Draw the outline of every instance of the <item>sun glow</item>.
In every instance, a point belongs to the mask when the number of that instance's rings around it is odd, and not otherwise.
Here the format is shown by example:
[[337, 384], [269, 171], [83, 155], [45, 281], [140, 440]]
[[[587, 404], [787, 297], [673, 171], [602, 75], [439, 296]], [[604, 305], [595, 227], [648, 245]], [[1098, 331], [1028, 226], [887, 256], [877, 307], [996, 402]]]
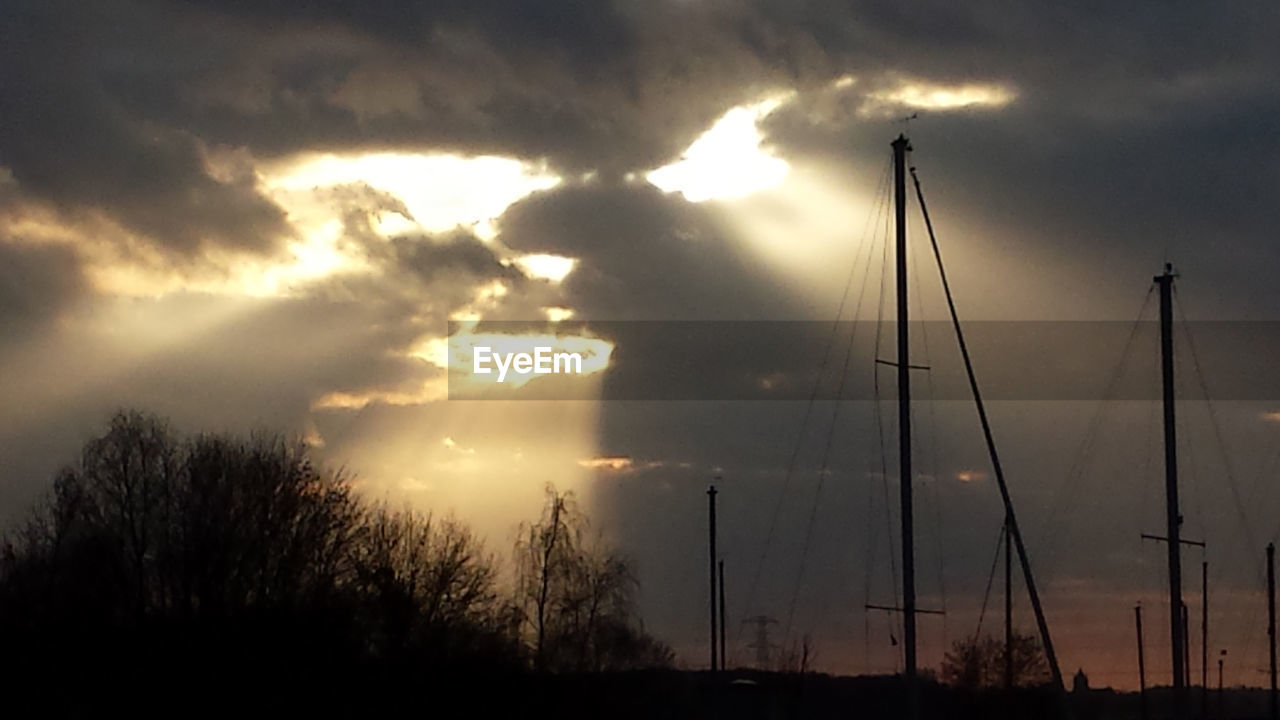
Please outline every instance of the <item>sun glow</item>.
[[344, 250], [341, 243], [343, 232], [342, 222], [336, 219], [330, 219], [308, 233], [305, 240], [292, 242], [287, 246], [293, 261], [263, 268], [256, 268], [242, 279], [245, 292], [252, 295], [265, 296], [286, 294], [291, 287], [333, 275], [341, 271], [352, 272], [364, 271], [370, 269], [367, 260]]
[[137, 251], [144, 261], [123, 262], [116, 258], [107, 258], [86, 268], [86, 273], [98, 290], [109, 295], [157, 298], [180, 292], [231, 296], [268, 297], [289, 295], [297, 287], [342, 272], [363, 272], [370, 268], [367, 259], [344, 249], [341, 241], [343, 232], [342, 221], [331, 219], [325, 222], [299, 226], [301, 238], [288, 241], [283, 254], [268, 258], [238, 256], [210, 251], [205, 257], [212, 265], [225, 267], [224, 271], [193, 274], [170, 267], [163, 258], [147, 258], [144, 250]]
[[575, 314], [573, 309], [557, 306], [546, 306], [541, 309], [549, 321], [553, 323], [557, 323], [572, 318]]
[[763, 137], [757, 124], [781, 105], [788, 97], [775, 97], [756, 103], [733, 108], [726, 113], [708, 130], [695, 140], [677, 161], [647, 173], [644, 177], [652, 184], [665, 192], [679, 192], [690, 202], [741, 198], [778, 185], [785, 179], [789, 168], [787, 162], [760, 148]]
[[442, 232], [463, 226], [485, 240], [494, 238], [493, 221], [512, 204], [532, 193], [553, 188], [561, 182], [561, 178], [546, 169], [511, 158], [492, 156], [467, 157], [450, 154], [375, 153], [359, 155], [308, 155], [266, 172], [266, 184], [269, 189], [296, 191], [361, 183], [390, 194], [404, 203], [409, 217], [391, 215], [379, 219], [388, 231], [402, 231], [414, 225], [428, 232]]
[[576, 267], [577, 260], [573, 258], [549, 254], [530, 254], [515, 258], [514, 262], [529, 277], [545, 279], [558, 284]]
[[845, 272], [831, 272], [832, 267], [847, 268], [862, 247], [851, 238], [850, 228], [864, 229], [873, 211], [874, 186], [863, 190], [858, 179], [841, 169], [806, 162], [795, 164], [784, 182], [747, 200], [727, 202], [716, 211], [744, 246], [765, 262], [767, 266], [789, 279], [793, 286], [817, 301], [826, 302], [833, 294], [837, 299], [846, 279]]

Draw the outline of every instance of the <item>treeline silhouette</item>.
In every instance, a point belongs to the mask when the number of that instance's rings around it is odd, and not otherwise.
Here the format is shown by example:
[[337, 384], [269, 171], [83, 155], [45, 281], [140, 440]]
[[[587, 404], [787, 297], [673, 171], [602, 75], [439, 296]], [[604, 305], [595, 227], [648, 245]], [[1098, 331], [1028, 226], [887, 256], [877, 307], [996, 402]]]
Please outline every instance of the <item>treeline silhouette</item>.
[[23, 525], [7, 536], [0, 559], [0, 644], [10, 704], [47, 715], [97, 714], [105, 708], [213, 715], [233, 709], [294, 714], [309, 706], [337, 713], [415, 702], [427, 691], [500, 713], [518, 701], [502, 692], [550, 672], [575, 673], [666, 667], [673, 663], [672, 650], [644, 632], [633, 602], [639, 586], [629, 563], [595, 534], [571, 495], [549, 487], [541, 517], [521, 526], [510, 572], [461, 521], [370, 502], [356, 493], [344, 473], [323, 471], [308, 459], [305, 447], [274, 436], [178, 435], [159, 417], [132, 411], [115, 415], [106, 434], [87, 443], [77, 464], [58, 472], [51, 491]]

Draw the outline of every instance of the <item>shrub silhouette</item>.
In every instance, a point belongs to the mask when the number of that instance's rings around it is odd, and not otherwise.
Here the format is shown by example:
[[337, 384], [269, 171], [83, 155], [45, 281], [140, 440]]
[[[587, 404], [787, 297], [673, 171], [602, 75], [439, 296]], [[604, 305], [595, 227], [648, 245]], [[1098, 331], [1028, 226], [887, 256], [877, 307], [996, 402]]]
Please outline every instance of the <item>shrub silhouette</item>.
[[[1003, 640], [991, 636], [955, 641], [951, 650], [946, 653], [941, 668], [941, 679], [950, 685], [971, 689], [1002, 687], [1005, 681], [1005, 646]], [[1015, 632], [1011, 638], [1012, 682], [1014, 686], [1040, 686], [1050, 682], [1051, 678], [1046, 660], [1036, 637]]]

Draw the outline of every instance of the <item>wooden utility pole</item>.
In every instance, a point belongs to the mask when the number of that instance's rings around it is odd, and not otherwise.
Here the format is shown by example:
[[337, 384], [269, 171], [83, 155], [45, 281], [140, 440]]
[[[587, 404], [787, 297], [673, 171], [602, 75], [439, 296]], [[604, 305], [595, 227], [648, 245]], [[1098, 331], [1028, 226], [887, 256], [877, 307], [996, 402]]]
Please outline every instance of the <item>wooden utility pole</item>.
[[726, 655], [725, 604], [724, 562], [722, 558], [718, 563], [719, 577], [719, 634], [720, 656], [720, 667], [722, 670], [727, 669]]
[[1003, 676], [1005, 689], [1012, 688], [1014, 682], [1013, 671], [1012, 642], [1012, 537], [1010, 530], [1008, 516], [1006, 516], [1004, 538], [1004, 661]]
[[710, 668], [713, 673], [717, 671], [718, 666], [717, 637], [717, 574], [716, 525], [716, 497], [717, 491], [714, 485], [711, 485], [707, 492], [709, 499], [709, 556], [710, 578], [710, 631], [709, 635], [710, 645]]
[[1140, 691], [1140, 714], [1141, 720], [1147, 720], [1148, 716], [1148, 709], [1145, 676], [1145, 665], [1141, 605], [1139, 604], [1134, 607], [1137, 638], [1138, 664]]
[[1217, 663], [1218, 669], [1217, 697], [1218, 713], [1220, 719], [1223, 712], [1223, 677], [1224, 657], [1226, 654], [1226, 649], [1220, 651], [1220, 655]]
[[1268, 644], [1269, 666], [1269, 717], [1274, 720], [1280, 717], [1280, 706], [1277, 701], [1276, 619], [1275, 582], [1274, 560], [1275, 550], [1274, 543], [1269, 543], [1266, 549], [1268, 606]]
[[1191, 675], [1191, 655], [1189, 627], [1189, 606], [1184, 603], [1182, 607], [1182, 616], [1184, 647], [1184, 666], [1187, 677], [1187, 687], [1192, 686]]
[[1207, 580], [1208, 562], [1202, 560], [1201, 633], [1202, 638], [1201, 657], [1201, 716], [1203, 720], [1207, 720], [1208, 716], [1208, 665], [1207, 661], [1208, 655], [1208, 584]]
[[1166, 263], [1164, 273], [1154, 278], [1159, 288], [1160, 310], [1162, 375], [1165, 456], [1166, 510], [1170, 623], [1172, 681], [1175, 705], [1181, 710], [1185, 708], [1185, 640], [1181, 612], [1183, 606], [1182, 595], [1180, 526], [1182, 521], [1178, 499], [1173, 340], [1172, 331], [1172, 287], [1175, 276], [1171, 264]]

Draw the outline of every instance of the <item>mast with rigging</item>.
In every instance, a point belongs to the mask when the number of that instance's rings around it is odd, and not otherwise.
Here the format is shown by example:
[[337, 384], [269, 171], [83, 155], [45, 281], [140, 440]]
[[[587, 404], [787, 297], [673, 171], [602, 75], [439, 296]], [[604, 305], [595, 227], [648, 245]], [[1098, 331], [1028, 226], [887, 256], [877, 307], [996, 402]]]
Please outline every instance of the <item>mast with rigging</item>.
[[1165, 467], [1167, 541], [1172, 675], [1172, 684], [1176, 693], [1181, 694], [1186, 684], [1183, 615], [1180, 529], [1182, 518], [1179, 509], [1177, 467], [1172, 321], [1172, 284], [1175, 277], [1171, 264], [1166, 263], [1163, 273], [1153, 278], [1159, 289], [1160, 313]]
[[913, 482], [911, 450], [910, 385], [906, 227], [906, 153], [911, 147], [905, 135], [901, 134], [892, 144], [894, 156], [894, 189], [896, 240], [895, 245], [897, 310], [897, 356], [900, 506], [903, 576], [904, 670], [909, 692], [914, 700], [917, 669], [916, 644], [916, 605], [914, 569]]
[[[1012, 639], [1010, 590], [1013, 552], [1016, 551], [1054, 687], [1061, 691], [1064, 684], [1028, 557], [967, 347], [915, 167], [908, 167], [906, 154], [911, 151], [910, 142], [903, 132], [892, 142], [895, 225], [895, 251], [897, 358], [892, 362], [876, 359], [877, 363], [895, 365], [898, 375], [897, 399], [899, 442], [899, 474], [903, 605], [896, 607], [867, 604], [865, 608], [901, 612], [903, 617], [903, 651], [908, 717], [919, 717], [921, 710], [920, 686], [918, 674], [916, 616], [921, 613], [942, 613], [918, 608], [915, 587], [913, 482], [911, 443], [911, 394], [910, 371], [919, 367], [910, 364], [908, 284], [906, 233], [907, 172], [911, 174], [915, 192], [937, 265], [944, 294], [1004, 509], [1006, 536], [1006, 647]], [[1006, 668], [1006, 682], [1012, 681], [1012, 668]], [[1070, 716], [1069, 708], [1064, 704], [1064, 714]]]

